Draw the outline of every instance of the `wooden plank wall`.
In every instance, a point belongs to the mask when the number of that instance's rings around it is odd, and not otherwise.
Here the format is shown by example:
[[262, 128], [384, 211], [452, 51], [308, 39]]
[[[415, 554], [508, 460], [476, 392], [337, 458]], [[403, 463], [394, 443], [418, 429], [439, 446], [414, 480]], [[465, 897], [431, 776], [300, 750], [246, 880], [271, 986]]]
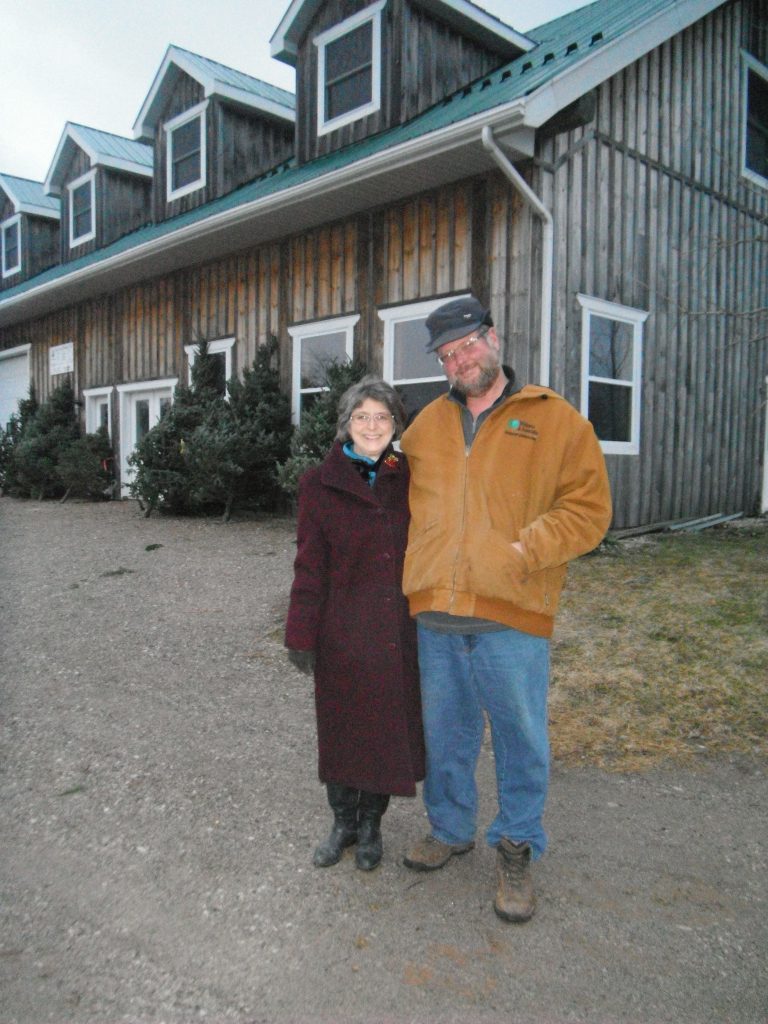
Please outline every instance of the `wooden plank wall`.
[[332, 0], [322, 6], [301, 44], [297, 68], [297, 124], [296, 153], [300, 163], [333, 151], [410, 119], [457, 90], [504, 63], [504, 57], [466, 38], [445, 23], [430, 16], [423, 6], [404, 0], [390, 0], [382, 14], [382, 51], [391, 56], [382, 62], [382, 104], [379, 110], [368, 116], [322, 136], [317, 136], [317, 48], [312, 41], [316, 35], [369, 5], [367, 0]]
[[97, 192], [96, 196], [97, 216], [97, 242], [99, 249], [148, 223], [151, 215], [151, 202], [152, 180], [138, 175], [122, 173], [106, 168], [100, 168], [97, 173]]
[[[762, 296], [755, 306], [768, 307], [768, 196], [741, 176], [740, 132], [742, 5], [738, 3], [718, 10], [600, 87], [595, 122], [549, 141], [542, 147], [534, 180], [536, 189], [553, 212], [556, 226], [555, 297], [553, 316], [552, 386], [579, 405], [582, 311], [575, 297], [580, 292], [651, 312], [645, 328], [643, 356], [643, 407], [640, 455], [607, 457], [616, 499], [616, 524], [629, 525], [723, 511], [754, 510], [759, 491], [768, 323], [747, 311], [753, 296]], [[523, 262], [533, 248], [526, 231], [518, 229], [515, 260]], [[525, 265], [513, 275], [512, 296], [531, 287]]]
[[[178, 115], [193, 108], [204, 100], [204, 89], [197, 81], [184, 73], [180, 73], [177, 83], [155, 128], [154, 151], [155, 185], [153, 189], [153, 201], [152, 219], [158, 223], [184, 212], [198, 207], [212, 198], [211, 173], [209, 172], [205, 188], [191, 192], [169, 203], [166, 198], [167, 192], [167, 133], [164, 129], [164, 125]], [[212, 120], [209, 106], [206, 110], [204, 119], [207, 142], [207, 152], [210, 156], [214, 151], [214, 138], [212, 134]]]

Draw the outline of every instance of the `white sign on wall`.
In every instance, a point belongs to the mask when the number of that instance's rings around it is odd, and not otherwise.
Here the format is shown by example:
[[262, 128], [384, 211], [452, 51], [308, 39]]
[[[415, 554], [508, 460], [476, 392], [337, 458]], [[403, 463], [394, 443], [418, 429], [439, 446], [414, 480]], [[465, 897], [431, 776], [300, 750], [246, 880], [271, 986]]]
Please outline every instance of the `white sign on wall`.
[[51, 376], [72, 372], [74, 368], [73, 345], [72, 341], [64, 344], [52, 347], [49, 351], [49, 367]]

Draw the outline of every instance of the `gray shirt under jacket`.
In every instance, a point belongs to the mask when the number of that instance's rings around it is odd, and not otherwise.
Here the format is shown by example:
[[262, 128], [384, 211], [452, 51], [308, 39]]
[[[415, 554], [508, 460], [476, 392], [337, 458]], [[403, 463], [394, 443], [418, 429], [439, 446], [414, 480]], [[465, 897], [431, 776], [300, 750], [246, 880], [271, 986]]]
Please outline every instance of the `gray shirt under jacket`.
[[[439, 633], [449, 634], [480, 634], [508, 630], [510, 627], [488, 619], [453, 615], [446, 612], [423, 612], [416, 616], [417, 622], [423, 627]], [[484, 411], [475, 419], [467, 406], [465, 396], [457, 392], [452, 387], [447, 398], [460, 406], [465, 444], [467, 455], [470, 450], [473, 442], [483, 424], [491, 412], [503, 401], [520, 390], [523, 385], [517, 382], [513, 369], [503, 366], [507, 381], [503, 391], [491, 407]]]

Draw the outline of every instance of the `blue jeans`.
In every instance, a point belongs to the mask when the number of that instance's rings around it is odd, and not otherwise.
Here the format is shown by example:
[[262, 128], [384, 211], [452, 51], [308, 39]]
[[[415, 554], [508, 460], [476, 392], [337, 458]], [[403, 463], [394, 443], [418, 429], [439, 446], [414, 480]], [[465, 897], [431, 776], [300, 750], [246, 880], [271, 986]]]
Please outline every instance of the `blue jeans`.
[[534, 859], [539, 858], [547, 846], [542, 821], [549, 777], [549, 748], [547, 724], [547, 696], [549, 672], [549, 641], [511, 629], [479, 634], [443, 634], [418, 625], [419, 659], [427, 762], [423, 796], [434, 837], [448, 844], [462, 844], [474, 839], [477, 821], [477, 792], [475, 773], [483, 736], [485, 711], [490, 722], [497, 781], [498, 813], [486, 832], [487, 842], [496, 847], [503, 836], [516, 842], [529, 841]]

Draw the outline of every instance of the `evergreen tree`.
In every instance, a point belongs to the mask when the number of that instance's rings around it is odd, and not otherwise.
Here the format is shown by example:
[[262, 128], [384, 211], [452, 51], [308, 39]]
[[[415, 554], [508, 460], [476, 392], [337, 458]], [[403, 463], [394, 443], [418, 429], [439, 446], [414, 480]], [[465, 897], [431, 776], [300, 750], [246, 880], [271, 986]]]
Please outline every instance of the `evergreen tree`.
[[14, 493], [20, 496], [42, 498], [60, 496], [64, 490], [57, 468], [63, 453], [81, 435], [72, 384], [67, 380], [53, 391], [47, 401], [43, 402], [30, 416], [30, 409], [25, 413], [28, 417], [21, 429], [11, 457]]
[[114, 476], [111, 470], [112, 462], [112, 449], [107, 430], [102, 426], [97, 432], [86, 434], [70, 444], [61, 452], [56, 470], [65, 491], [62, 501], [71, 496], [100, 500], [112, 497], [114, 488]]
[[11, 415], [8, 425], [0, 432], [0, 490], [5, 494], [19, 496], [19, 482], [17, 478], [14, 460], [14, 453], [21, 439], [36, 416], [39, 407], [34, 386], [31, 384], [28, 398], [18, 401], [18, 412]]
[[153, 508], [176, 513], [202, 513], [221, 511], [226, 521], [234, 508], [274, 509], [277, 497], [276, 469], [278, 461], [287, 456], [291, 431], [289, 403], [280, 391], [278, 370], [273, 366], [278, 344], [274, 338], [270, 344], [260, 348], [252, 369], [245, 369], [242, 381], [235, 377], [228, 382], [228, 397], [221, 394], [220, 363], [209, 354], [207, 342], [201, 342], [192, 368], [192, 387], [176, 387], [174, 404], [163, 418], [145, 437], [130, 460], [137, 470], [131, 492], [145, 504], [147, 516]]

